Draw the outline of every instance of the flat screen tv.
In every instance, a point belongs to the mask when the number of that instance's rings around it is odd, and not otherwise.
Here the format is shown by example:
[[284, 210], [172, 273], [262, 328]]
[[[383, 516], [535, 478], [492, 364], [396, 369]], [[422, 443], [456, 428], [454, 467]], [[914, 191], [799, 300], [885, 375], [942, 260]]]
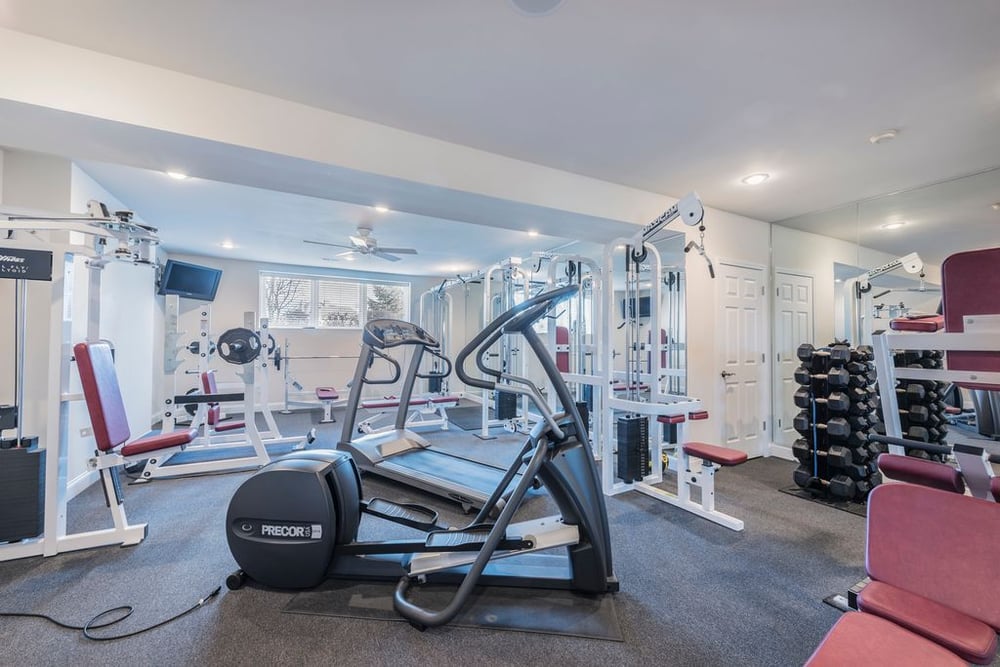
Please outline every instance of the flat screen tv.
[[168, 260], [164, 267], [159, 286], [158, 294], [163, 295], [175, 294], [187, 298], [206, 301], [214, 301], [222, 274], [221, 270], [189, 263], [172, 260]]
[[[639, 299], [639, 312], [638, 317], [642, 318], [646, 318], [650, 317], [651, 305], [650, 296], [641, 296]], [[626, 306], [627, 300], [623, 299], [621, 303], [621, 314], [624, 319], [626, 316]]]

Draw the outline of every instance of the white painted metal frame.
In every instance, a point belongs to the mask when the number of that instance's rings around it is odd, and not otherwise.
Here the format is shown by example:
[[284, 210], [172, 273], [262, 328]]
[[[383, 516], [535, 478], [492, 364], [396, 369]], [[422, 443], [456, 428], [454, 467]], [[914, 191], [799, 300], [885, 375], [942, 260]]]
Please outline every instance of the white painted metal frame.
[[[895, 368], [893, 356], [895, 350], [1000, 351], [1000, 314], [969, 316], [964, 317], [964, 333], [947, 333], [901, 332], [887, 331], [873, 336], [873, 345], [883, 417], [887, 436], [902, 438], [899, 408], [895, 390], [896, 379], [906, 379], [1000, 386], [1000, 372], [905, 368]], [[983, 448], [969, 445], [954, 445], [953, 454], [972, 495], [987, 500], [994, 500], [989, 488], [994, 473]], [[905, 447], [890, 444], [889, 451], [894, 454], [905, 455]]]

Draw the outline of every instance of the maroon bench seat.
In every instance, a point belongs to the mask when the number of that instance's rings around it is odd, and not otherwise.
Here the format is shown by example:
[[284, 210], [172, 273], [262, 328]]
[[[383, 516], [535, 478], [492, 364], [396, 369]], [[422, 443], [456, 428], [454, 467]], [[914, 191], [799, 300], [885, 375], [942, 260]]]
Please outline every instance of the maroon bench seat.
[[1000, 504], [1000, 477], [994, 477], [991, 481], [991, 492], [995, 500]]
[[710, 417], [708, 411], [704, 410], [689, 412], [688, 416], [692, 421], [697, 420], [706, 420]]
[[879, 616], [935, 642], [951, 651], [967, 661], [977, 664], [990, 664], [997, 651], [997, 635], [995, 630], [983, 622], [927, 598], [879, 581], [873, 581], [864, 587], [858, 596], [859, 610]]
[[450, 404], [452, 403], [457, 404], [460, 400], [458, 396], [434, 396], [429, 398], [430, 403], [435, 404]]
[[[244, 421], [223, 421], [221, 418], [221, 406], [217, 403], [210, 403], [208, 408], [207, 419], [209, 427], [216, 432], [223, 432], [245, 428], [246, 425]], [[201, 374], [202, 384], [203, 391], [207, 394], [217, 394], [218, 390], [215, 375], [215, 370], [209, 370]]]
[[690, 442], [683, 445], [683, 450], [686, 454], [724, 466], [734, 466], [745, 462], [748, 457], [745, 452], [738, 450], [705, 443], [695, 442]]
[[864, 613], [848, 612], [842, 616], [825, 637], [806, 663], [806, 667], [842, 667], [850, 665], [900, 665], [928, 667], [966, 666], [962, 659], [938, 645], [924, 638], [879, 617]]
[[339, 400], [339, 393], [337, 389], [331, 386], [316, 387], [315, 393], [318, 400]]
[[890, 329], [898, 331], [935, 332], [944, 328], [944, 315], [922, 315], [918, 316], [897, 318], [890, 320]]
[[197, 436], [196, 429], [166, 433], [141, 438], [123, 446], [131, 436], [124, 404], [118, 382], [110, 345], [105, 342], [77, 343], [73, 349], [98, 450], [105, 453], [110, 452], [121, 446], [119, 453], [126, 457], [157, 451], [180, 450]]
[[878, 466], [881, 472], [891, 478], [898, 481], [922, 485], [942, 490], [961, 494], [965, 493], [965, 484], [960, 471], [946, 464], [907, 456], [891, 454], [882, 454], [878, 459]]
[[656, 418], [659, 423], [670, 424], [677, 424], [686, 422], [686, 417], [683, 415], [661, 415]]
[[[823, 643], [813, 654], [831, 662], [812, 662], [808, 664], [845, 664], [841, 649], [850, 644], [864, 645], [873, 636], [893, 648], [887, 656], [893, 664], [952, 664], [931, 653], [926, 642], [933, 642], [976, 664], [990, 664], [997, 651], [996, 631], [1000, 630], [1000, 600], [993, 584], [1000, 579], [1000, 559], [995, 558], [996, 535], [1000, 533], [1000, 508], [993, 502], [914, 484], [888, 484], [875, 487], [868, 499], [868, 533], [866, 547], [866, 571], [872, 581], [859, 595], [860, 619], [850, 620], [845, 615]], [[871, 618], [879, 618], [885, 622], [880, 628]]]

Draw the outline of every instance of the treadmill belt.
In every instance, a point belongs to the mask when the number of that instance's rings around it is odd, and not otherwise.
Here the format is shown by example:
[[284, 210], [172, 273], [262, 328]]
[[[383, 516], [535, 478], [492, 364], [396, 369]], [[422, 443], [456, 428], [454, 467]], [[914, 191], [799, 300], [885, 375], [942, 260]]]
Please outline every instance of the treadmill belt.
[[[395, 464], [431, 477], [437, 477], [478, 491], [487, 497], [500, 482], [505, 471], [489, 465], [450, 455], [428, 448], [409, 451], [389, 458], [383, 464]], [[512, 481], [510, 489], [518, 480], [521, 475], [516, 475]]]

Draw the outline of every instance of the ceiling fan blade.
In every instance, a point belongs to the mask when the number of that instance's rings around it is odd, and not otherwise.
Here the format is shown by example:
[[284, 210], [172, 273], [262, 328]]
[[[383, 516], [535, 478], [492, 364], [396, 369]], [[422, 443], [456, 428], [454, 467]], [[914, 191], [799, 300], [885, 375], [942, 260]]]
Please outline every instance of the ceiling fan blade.
[[379, 246], [379, 250], [383, 252], [393, 253], [398, 254], [405, 254], [416, 255], [418, 250], [411, 248], [399, 248], [385, 247]]
[[361, 249], [368, 249], [369, 245], [365, 237], [351, 235], [347, 238], [349, 238], [354, 247]]
[[401, 260], [401, 258], [391, 254], [389, 254], [384, 251], [380, 249], [375, 249], [370, 253], [375, 256], [386, 260], [395, 262]]
[[355, 249], [353, 247], [341, 244], [309, 240], [304, 240], [304, 243], [325, 246], [335, 247], [342, 248], [346, 248], [351, 250]]

